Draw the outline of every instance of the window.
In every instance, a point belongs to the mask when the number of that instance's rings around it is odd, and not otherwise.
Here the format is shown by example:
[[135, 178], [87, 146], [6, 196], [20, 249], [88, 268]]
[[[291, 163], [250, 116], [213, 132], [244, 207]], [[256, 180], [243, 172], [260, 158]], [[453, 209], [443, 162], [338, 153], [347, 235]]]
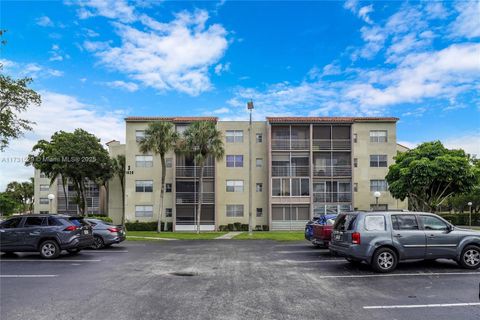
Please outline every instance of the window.
[[40, 184], [40, 191], [49, 191], [49, 185], [47, 184]]
[[263, 215], [263, 208], [256, 208], [256, 217], [262, 217]]
[[370, 155], [370, 167], [387, 167], [387, 155]]
[[263, 141], [263, 134], [259, 133], [257, 133], [256, 136], [256, 142], [258, 143], [262, 143]]
[[153, 180], [136, 180], [136, 192], [153, 192]]
[[165, 192], [172, 192], [172, 184], [170, 183], [166, 183], [165, 186]]
[[370, 180], [370, 190], [371, 192], [380, 191], [387, 191], [387, 182], [384, 180]]
[[17, 228], [19, 225], [22, 219], [22, 217], [16, 217], [7, 220], [1, 224], [1, 227], [6, 229], [9, 228]]
[[385, 229], [385, 220], [384, 216], [366, 216], [365, 219], [365, 229], [368, 231], [384, 231]]
[[353, 142], [356, 143], [357, 143], [357, 139], [358, 137], [356, 133], [354, 133], [353, 136]]
[[227, 155], [226, 158], [226, 163], [227, 167], [243, 167], [243, 155]]
[[[47, 224], [50, 226], [60, 226], [62, 225], [61, 221], [60, 221], [57, 219], [53, 217], [48, 217], [47, 220]], [[42, 213], [41, 211], [40, 213]], [[46, 213], [48, 213], [47, 211]]]
[[425, 230], [432, 230], [443, 231], [448, 230], [448, 226], [445, 222], [438, 218], [431, 216], [427, 216], [421, 215], [420, 218], [421, 221]]
[[354, 158], [353, 161], [354, 159], [353, 163], [355, 168], [358, 167], [358, 158]]
[[226, 216], [229, 217], [243, 217], [244, 207], [243, 205], [227, 205], [226, 208]]
[[272, 196], [309, 196], [309, 178], [291, 178], [293, 179], [285, 178], [276, 178], [272, 180]]
[[370, 133], [370, 142], [379, 143], [387, 142], [387, 130], [371, 130]]
[[48, 211], [41, 211], [38, 213], [43, 214], [47, 214], [50, 212]]
[[354, 192], [358, 192], [358, 183], [354, 183]]
[[229, 143], [242, 143], [243, 141], [243, 130], [226, 130], [226, 142]]
[[136, 159], [136, 167], [152, 167], [153, 165], [153, 156], [149, 155], [137, 155], [135, 161]]
[[370, 210], [373, 211], [388, 211], [388, 204], [380, 204], [380, 202], [377, 206], [377, 204], [370, 204]]
[[256, 167], [262, 167], [263, 165], [263, 158], [256, 158]]
[[417, 220], [415, 215], [392, 215], [391, 219], [392, 219], [393, 230], [417, 230], [419, 229]]
[[136, 142], [140, 142], [145, 136], [145, 130], [136, 130], [135, 132]]
[[47, 177], [45, 173], [41, 172], [40, 171], [39, 177], [42, 178], [46, 178]]
[[24, 225], [26, 227], [34, 227], [43, 225], [44, 219], [43, 217], [27, 217], [25, 222]]
[[44, 197], [42, 198], [43, 197], [39, 198], [39, 204], [49, 204], [49, 199]]
[[138, 206], [139, 205], [135, 206], [135, 217], [153, 217], [153, 206], [149, 205], [142, 205]]
[[226, 192], [243, 192], [244, 190], [244, 181], [242, 180], [227, 180], [226, 183]]
[[167, 158], [165, 159], [166, 165], [167, 168], [171, 168], [172, 166], [172, 158]]
[[165, 215], [167, 218], [172, 217], [172, 208], [166, 208], [165, 211]]
[[256, 192], [263, 192], [263, 183], [256, 183]]

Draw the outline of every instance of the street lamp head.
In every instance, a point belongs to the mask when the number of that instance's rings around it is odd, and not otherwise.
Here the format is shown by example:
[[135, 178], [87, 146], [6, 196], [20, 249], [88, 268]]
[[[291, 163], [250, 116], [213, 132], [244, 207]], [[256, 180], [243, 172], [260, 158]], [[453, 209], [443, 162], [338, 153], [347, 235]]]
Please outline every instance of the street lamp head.
[[51, 200], [55, 199], [55, 195], [53, 194], [48, 194], [48, 196], [47, 196], [49, 200]]
[[471, 202], [466, 203], [469, 205], [467, 206], [472, 206], [473, 203]]
[[247, 101], [247, 109], [250, 110], [254, 109], [254, 105], [252, 100], [251, 99], [248, 103]]
[[374, 193], [374, 197], [377, 198], [378, 198], [382, 195], [381, 194], [379, 191], [375, 191]]

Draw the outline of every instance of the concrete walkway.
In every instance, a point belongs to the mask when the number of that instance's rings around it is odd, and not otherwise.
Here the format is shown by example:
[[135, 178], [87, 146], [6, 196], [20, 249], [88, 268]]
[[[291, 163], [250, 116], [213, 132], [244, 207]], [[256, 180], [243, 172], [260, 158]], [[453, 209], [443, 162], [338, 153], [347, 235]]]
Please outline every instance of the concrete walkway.
[[242, 233], [243, 232], [230, 232], [226, 234], [218, 237], [214, 239], [231, 239], [236, 236]]

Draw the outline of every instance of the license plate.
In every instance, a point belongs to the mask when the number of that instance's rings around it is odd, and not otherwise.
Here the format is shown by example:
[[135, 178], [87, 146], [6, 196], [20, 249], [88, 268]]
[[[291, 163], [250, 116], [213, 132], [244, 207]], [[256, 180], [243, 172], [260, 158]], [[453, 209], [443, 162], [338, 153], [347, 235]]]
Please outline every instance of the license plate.
[[88, 230], [84, 230], [84, 234], [89, 234], [89, 231]]
[[335, 240], [341, 240], [341, 234], [336, 234], [335, 236]]

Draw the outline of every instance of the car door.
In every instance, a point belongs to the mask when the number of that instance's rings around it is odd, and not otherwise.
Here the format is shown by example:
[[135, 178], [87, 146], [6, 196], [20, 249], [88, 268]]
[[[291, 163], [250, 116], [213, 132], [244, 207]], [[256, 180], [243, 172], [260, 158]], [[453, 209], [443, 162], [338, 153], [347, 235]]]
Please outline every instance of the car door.
[[459, 236], [455, 232], [451, 232], [448, 224], [438, 217], [431, 215], [420, 215], [419, 218], [425, 232], [427, 244], [426, 251], [426, 259], [435, 258], [455, 258], [459, 240]]
[[24, 222], [22, 228], [18, 232], [19, 236], [23, 242], [23, 246], [29, 249], [33, 249], [37, 248], [38, 242], [42, 234], [43, 229], [45, 229], [45, 217], [27, 217]]
[[0, 226], [0, 246], [2, 250], [10, 250], [15, 249], [21, 247], [21, 243], [19, 243], [19, 237], [18, 233], [19, 227], [23, 218], [21, 217], [15, 217], [7, 220], [3, 222]]
[[426, 248], [426, 239], [425, 232], [420, 228], [416, 214], [400, 214], [391, 216], [392, 222], [392, 241], [399, 251], [402, 259], [421, 259], [425, 258]]

